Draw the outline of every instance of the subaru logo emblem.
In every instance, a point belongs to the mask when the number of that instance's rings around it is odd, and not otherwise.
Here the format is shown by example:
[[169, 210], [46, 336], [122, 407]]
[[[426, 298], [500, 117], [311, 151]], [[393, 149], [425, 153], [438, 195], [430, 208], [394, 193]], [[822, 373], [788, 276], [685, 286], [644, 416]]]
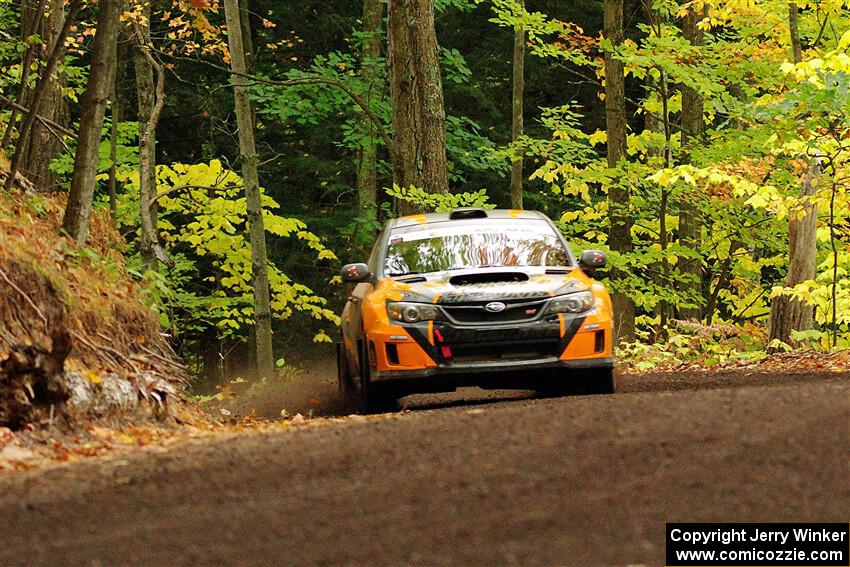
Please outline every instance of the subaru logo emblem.
[[485, 305], [485, 310], [492, 313], [498, 313], [503, 311], [506, 309], [506, 305], [501, 302], [492, 302]]

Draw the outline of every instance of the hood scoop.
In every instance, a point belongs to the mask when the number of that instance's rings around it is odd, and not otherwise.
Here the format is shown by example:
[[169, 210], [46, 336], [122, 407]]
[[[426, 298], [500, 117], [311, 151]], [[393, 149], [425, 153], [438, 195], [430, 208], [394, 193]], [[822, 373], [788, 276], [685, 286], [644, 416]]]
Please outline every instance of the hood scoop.
[[458, 275], [449, 279], [450, 284], [456, 286], [511, 282], [509, 283], [529, 281], [528, 275], [523, 272], [484, 272], [482, 273], [474, 273]]
[[396, 281], [409, 284], [412, 283], [417, 283], [426, 282], [427, 278], [423, 276], [415, 275], [403, 277], [395, 277]]

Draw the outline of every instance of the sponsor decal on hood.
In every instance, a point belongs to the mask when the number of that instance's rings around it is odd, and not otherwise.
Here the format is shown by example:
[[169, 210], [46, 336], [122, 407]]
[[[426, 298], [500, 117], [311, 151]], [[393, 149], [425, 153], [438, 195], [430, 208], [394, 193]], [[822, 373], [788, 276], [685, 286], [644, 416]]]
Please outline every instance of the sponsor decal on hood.
[[[404, 282], [389, 278], [381, 282], [389, 289], [400, 292], [402, 296], [401, 300], [443, 304], [453, 304], [469, 302], [540, 299], [589, 289], [593, 283], [582, 271], [575, 269], [564, 273], [548, 274], [542, 268], [502, 268], [497, 270], [491, 269], [439, 272], [423, 275], [420, 281]], [[502, 278], [507, 274], [516, 274], [522, 277], [524, 281], [486, 281], [487, 275], [493, 275], [495, 280]], [[471, 276], [485, 280], [472, 283], [451, 283], [468, 280]]]

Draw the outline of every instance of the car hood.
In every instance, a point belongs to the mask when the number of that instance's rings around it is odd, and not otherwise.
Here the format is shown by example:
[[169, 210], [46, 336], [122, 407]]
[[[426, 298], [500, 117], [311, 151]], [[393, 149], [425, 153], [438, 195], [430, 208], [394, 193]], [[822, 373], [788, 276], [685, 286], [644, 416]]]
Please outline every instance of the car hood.
[[571, 268], [500, 267], [457, 270], [385, 278], [379, 281], [378, 286], [392, 300], [445, 304], [490, 301], [538, 299], [589, 289], [594, 282], [578, 268]]

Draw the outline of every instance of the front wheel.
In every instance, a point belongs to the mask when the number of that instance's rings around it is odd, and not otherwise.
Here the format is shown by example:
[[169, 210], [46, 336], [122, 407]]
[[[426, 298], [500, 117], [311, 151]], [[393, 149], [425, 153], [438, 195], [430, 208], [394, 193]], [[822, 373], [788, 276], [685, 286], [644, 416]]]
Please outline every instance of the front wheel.
[[351, 378], [347, 360], [344, 351], [344, 346], [342, 342], [336, 342], [336, 349], [337, 374], [338, 384], [338, 393], [343, 397], [351, 388]]
[[371, 381], [371, 367], [369, 363], [368, 352], [365, 345], [360, 349], [360, 387], [357, 393], [357, 404], [359, 413], [369, 414], [386, 413], [398, 410], [397, 398], [386, 386]]
[[337, 343], [338, 394], [343, 405], [344, 411], [354, 413], [360, 411], [359, 396], [359, 392], [355, 386], [353, 378], [345, 351], [345, 347], [343, 343]]
[[615, 377], [613, 368], [599, 368], [589, 370], [582, 376], [579, 382], [579, 393], [592, 395], [599, 394], [613, 394], [616, 389]]
[[550, 377], [536, 388], [543, 397], [557, 397], [574, 394], [583, 395], [610, 394], [615, 392], [615, 381], [613, 368], [595, 368], [584, 370], [566, 370], [567, 375], [561, 374]]

